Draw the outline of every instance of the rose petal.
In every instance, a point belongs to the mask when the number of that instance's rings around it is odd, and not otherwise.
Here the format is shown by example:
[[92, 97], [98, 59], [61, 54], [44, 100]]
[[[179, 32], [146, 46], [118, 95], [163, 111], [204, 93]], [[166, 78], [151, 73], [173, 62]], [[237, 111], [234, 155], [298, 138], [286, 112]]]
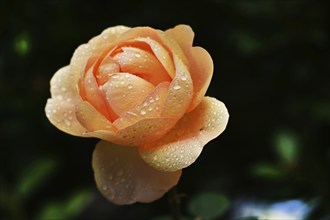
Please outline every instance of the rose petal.
[[146, 97], [153, 91], [155, 87], [150, 83], [143, 79], [137, 76], [127, 73], [121, 73], [117, 74], [110, 75], [108, 82], [101, 87], [105, 94], [106, 99], [114, 112], [118, 115], [120, 115], [124, 112], [129, 111], [137, 105], [141, 104]]
[[157, 58], [166, 70], [169, 76], [172, 78], [175, 76], [175, 69], [170, 55], [168, 51], [158, 42], [148, 37], [149, 38], [136, 38], [135, 41], [138, 41], [147, 43], [150, 47]]
[[216, 99], [209, 97], [205, 97], [199, 105], [191, 112], [187, 114], [177, 123], [175, 127], [162, 138], [155, 143], [148, 143], [140, 147], [140, 153], [143, 159], [154, 168], [165, 171], [175, 171], [186, 167], [193, 163], [199, 156], [205, 144], [219, 135], [223, 132], [227, 124], [229, 116], [226, 108], [224, 104]]
[[152, 28], [148, 27], [136, 27], [124, 33], [123, 34], [117, 42], [119, 45], [123, 43], [125, 44], [128, 42], [144, 42], [148, 44], [153, 52], [157, 58], [162, 64], [167, 71], [169, 75], [173, 78], [175, 74], [175, 69], [172, 62], [171, 61], [171, 56], [169, 53], [168, 48], [164, 47], [162, 40], [159, 35], [158, 31]]
[[123, 26], [114, 26], [116, 27], [112, 27], [105, 30], [99, 35], [93, 38], [86, 44], [80, 45], [75, 51], [71, 60], [70, 65], [75, 78], [78, 82], [78, 80], [85, 68], [86, 63], [87, 65], [87, 60], [93, 55], [91, 54], [99, 53], [108, 45], [112, 43], [118, 39], [122, 34], [131, 29], [131, 28]]
[[102, 93], [93, 74], [92, 69], [91, 69], [85, 74], [84, 78], [82, 78], [79, 89], [80, 89], [80, 94], [83, 100], [87, 101], [99, 112], [106, 117], [109, 121], [113, 121], [118, 118], [118, 116], [108, 104], [106, 101], [105, 95]]
[[93, 155], [93, 160], [92, 164], [96, 183], [99, 190], [109, 201], [119, 205], [130, 204], [137, 202], [151, 202], [160, 198], [171, 188], [177, 184], [181, 175], [181, 170], [174, 172], [166, 172], [155, 170], [143, 161], [140, 157], [136, 148], [134, 147], [120, 146], [104, 141], [100, 141], [96, 146]]
[[191, 79], [190, 74], [186, 66], [180, 58], [175, 54], [173, 56], [176, 69], [176, 73], [175, 77], [171, 83], [169, 89], [168, 97], [165, 103], [164, 109], [162, 113], [162, 117], [166, 117], [173, 118], [173, 117], [180, 118], [184, 114], [192, 99], [193, 83]]
[[51, 86], [51, 92], [52, 98], [48, 99], [45, 109], [46, 115], [52, 124], [61, 130], [72, 135], [81, 136], [87, 136], [83, 133], [87, 130], [80, 124], [75, 115], [75, 105], [78, 98], [77, 94], [78, 94], [77, 90], [75, 86], [75, 79], [72, 74], [70, 66], [66, 66], [58, 70], [54, 75], [50, 82]]
[[164, 104], [168, 93], [169, 83], [165, 82], [160, 84], [147, 96], [145, 98], [141, 103], [123, 114], [114, 122], [114, 124], [118, 129], [122, 129], [134, 124], [135, 123], [141, 120], [148, 118], [156, 118], [161, 116], [162, 110], [164, 108]]
[[166, 35], [170, 36], [176, 40], [179, 44], [183, 51], [187, 50], [187, 49], [191, 48], [193, 41], [194, 37], [194, 33], [190, 26], [186, 25], [178, 25], [173, 28], [166, 30], [165, 33]]
[[82, 100], [76, 104], [76, 116], [79, 122], [90, 132], [90, 131], [103, 130], [115, 131], [117, 130], [108, 119], [101, 114], [89, 103], [85, 101]]
[[122, 144], [132, 146], [139, 146], [146, 143], [155, 141], [162, 137], [174, 126], [178, 119], [168, 118], [153, 118], [149, 119], [144, 119], [139, 121], [132, 125], [120, 130], [116, 131], [116, 137], [122, 140], [117, 144]]
[[208, 52], [204, 49], [200, 47], [192, 47], [193, 40], [194, 36], [194, 32], [192, 30], [190, 26], [184, 25], [179, 25], [174, 28], [165, 31], [166, 34], [174, 38], [179, 44], [188, 60], [189, 64], [188, 64], [191, 75], [192, 80], [194, 84], [194, 93], [193, 97], [192, 102], [187, 110], [188, 112], [192, 110], [198, 105], [205, 95], [206, 91], [209, 86], [212, 77], [213, 71], [213, 62], [211, 57]]
[[204, 49], [200, 47], [192, 47], [191, 50], [190, 56], [188, 56], [189, 60], [189, 67], [191, 74], [192, 80], [194, 84], [194, 89], [193, 98], [191, 103], [187, 111], [190, 111], [194, 109], [201, 101], [205, 95], [211, 81], [211, 80], [213, 73], [213, 62], [211, 57], [208, 52]]
[[119, 53], [114, 56], [114, 60], [120, 64], [121, 70], [123, 72], [127, 72], [135, 74], [151, 83], [155, 86], [162, 82], [166, 81], [170, 81], [172, 80], [160, 62], [156, 58], [154, 55], [146, 51], [142, 50], [138, 48], [130, 47], [122, 47], [123, 52]]

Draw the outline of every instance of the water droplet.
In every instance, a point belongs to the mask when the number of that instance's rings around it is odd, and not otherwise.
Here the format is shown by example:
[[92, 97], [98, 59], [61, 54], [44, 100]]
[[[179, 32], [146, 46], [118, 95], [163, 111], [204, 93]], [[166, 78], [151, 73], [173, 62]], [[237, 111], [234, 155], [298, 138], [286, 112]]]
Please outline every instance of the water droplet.
[[102, 190], [107, 191], [108, 189], [107, 185], [103, 185], [102, 188]]
[[182, 75], [184, 76], [181, 76], [181, 80], [186, 81], [187, 79], [186, 75]]
[[141, 56], [141, 54], [137, 53], [135, 53], [135, 57], [140, 58]]
[[54, 110], [51, 111], [55, 114], [57, 111], [55, 108]]
[[145, 115], [146, 113], [146, 111], [142, 109], [140, 112], [141, 115]]
[[132, 84], [128, 84], [128, 89], [132, 89], [133, 88]]
[[176, 90], [182, 89], [181, 88], [181, 86], [179, 85], [174, 85], [173, 89]]
[[71, 126], [71, 122], [67, 120], [65, 120], [65, 122], [66, 126], [70, 127]]
[[151, 107], [150, 105], [148, 108], [148, 111], [152, 111], [153, 109], [152, 105]]
[[118, 176], [122, 176], [123, 174], [123, 170], [118, 170], [117, 175]]

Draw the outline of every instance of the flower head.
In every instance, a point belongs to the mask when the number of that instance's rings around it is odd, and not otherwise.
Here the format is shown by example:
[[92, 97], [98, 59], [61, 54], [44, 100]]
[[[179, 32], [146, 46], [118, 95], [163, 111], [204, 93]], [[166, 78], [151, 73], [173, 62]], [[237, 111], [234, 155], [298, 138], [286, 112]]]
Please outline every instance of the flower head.
[[87, 43], [78, 47], [73, 56], [69, 65], [57, 70], [51, 81], [51, 97], [48, 101], [46, 107], [46, 114], [51, 123], [61, 130], [73, 135], [85, 137], [96, 137], [102, 139], [96, 146], [93, 156], [93, 167], [98, 188], [108, 200], [117, 204], [128, 204], [136, 202], [150, 202], [160, 197], [178, 182], [182, 169], [188, 166], [196, 160], [206, 143], [218, 136], [225, 129], [228, 119], [228, 113], [224, 104], [214, 98], [204, 97], [213, 73], [213, 62], [207, 51], [200, 47], [192, 47], [194, 33], [188, 25], [179, 25], [172, 29], [162, 31], [146, 27], [139, 27], [131, 28], [123, 26], [110, 27]]

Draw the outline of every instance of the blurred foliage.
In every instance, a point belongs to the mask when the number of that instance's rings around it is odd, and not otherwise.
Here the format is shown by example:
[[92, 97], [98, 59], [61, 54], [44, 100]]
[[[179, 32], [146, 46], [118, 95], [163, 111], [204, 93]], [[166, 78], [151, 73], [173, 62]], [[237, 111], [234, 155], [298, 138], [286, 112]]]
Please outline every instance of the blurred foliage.
[[82, 190], [72, 195], [67, 199], [62, 201], [54, 202], [50, 202], [45, 205], [38, 216], [35, 218], [39, 220], [51, 219], [55, 219], [68, 220], [73, 218], [78, 214], [80, 213], [82, 209], [86, 206], [88, 202], [90, 202], [92, 196], [91, 192], [86, 190]]
[[188, 209], [191, 214], [196, 218], [201, 219], [215, 219], [221, 216], [228, 208], [230, 204], [229, 199], [225, 196], [223, 194], [217, 193], [207, 192], [203, 192], [205, 193], [200, 193], [196, 195], [193, 197], [188, 205]]
[[[75, 48], [99, 33], [107, 27], [122, 24], [130, 26], [146, 25], [165, 30], [182, 22], [191, 25], [196, 34], [194, 43], [207, 49], [214, 60], [215, 72], [207, 94], [223, 101], [229, 109], [230, 119], [227, 129], [221, 136], [207, 145], [198, 160], [184, 171], [179, 184], [181, 219], [201, 218], [230, 219], [237, 214], [240, 201], [251, 200], [271, 204], [281, 201], [296, 199], [305, 202], [312, 209], [307, 219], [329, 219], [330, 207], [330, 100], [329, 1], [317, 0], [264, 1], [252, 0], [206, 0], [201, 2], [164, 0], [156, 1], [149, 0], [101, 1], [84, 3], [77, 0], [66, 1], [62, 0], [1, 0], [0, 5], [0, 196], [0, 219], [101, 219], [171, 219], [171, 209], [165, 197], [151, 204], [136, 204], [129, 206], [116, 206], [109, 203], [97, 192], [90, 163], [93, 150], [97, 140], [78, 138], [62, 133], [52, 126], [45, 117], [44, 107], [49, 94], [49, 80], [58, 68], [68, 64]], [[203, 193], [220, 191], [225, 195]]]
[[21, 33], [23, 34], [18, 35], [14, 41], [14, 49], [16, 52], [18, 54], [22, 56], [26, 55], [29, 51], [31, 46], [30, 44], [30, 40], [27, 34], [25, 33]]
[[43, 159], [34, 162], [27, 167], [20, 176], [18, 182], [17, 181], [18, 184], [16, 188], [16, 192], [20, 195], [23, 197], [21, 198], [27, 197], [38, 187], [43, 183], [48, 176], [52, 174], [54, 171], [56, 167], [56, 160], [43, 158]]

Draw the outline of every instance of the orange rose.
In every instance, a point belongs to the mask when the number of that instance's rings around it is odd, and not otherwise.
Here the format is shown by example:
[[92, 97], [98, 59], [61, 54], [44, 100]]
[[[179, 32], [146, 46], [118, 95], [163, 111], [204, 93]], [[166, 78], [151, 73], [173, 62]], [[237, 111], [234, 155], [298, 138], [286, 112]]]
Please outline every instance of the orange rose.
[[192, 47], [194, 34], [191, 28], [185, 25], [180, 25], [164, 32], [147, 27], [141, 27], [131, 28], [123, 26], [110, 27], [87, 43], [78, 47], [73, 56], [69, 65], [58, 70], [51, 80], [51, 92], [52, 98], [48, 99], [46, 107], [46, 114], [51, 123], [61, 130], [73, 135], [85, 137], [96, 137], [102, 139], [96, 146], [93, 156], [93, 167], [97, 185], [102, 194], [110, 201], [117, 204], [128, 204], [136, 202], [150, 202], [159, 198], [172, 187], [177, 184], [181, 174], [181, 170], [194, 162], [201, 152], [205, 144], [219, 135], [225, 129], [228, 119], [228, 113], [224, 104], [216, 99], [204, 96], [209, 85], [213, 71], [213, 62], [207, 51], [200, 47]]

